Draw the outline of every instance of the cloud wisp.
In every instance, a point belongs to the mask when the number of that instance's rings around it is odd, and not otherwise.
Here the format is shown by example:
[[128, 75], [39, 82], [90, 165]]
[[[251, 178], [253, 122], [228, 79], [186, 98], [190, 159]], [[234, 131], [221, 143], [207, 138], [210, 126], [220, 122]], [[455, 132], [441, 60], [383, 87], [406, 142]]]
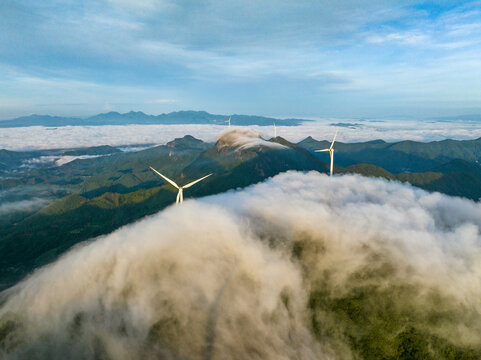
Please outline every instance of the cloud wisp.
[[233, 147], [237, 150], [242, 150], [254, 147], [261, 146], [277, 149], [283, 149], [288, 148], [281, 144], [275, 142], [267, 141], [261, 137], [258, 133], [246, 127], [238, 127], [229, 129], [222, 131], [217, 142], [217, 148], [228, 147]]
[[[0, 309], [0, 328], [5, 329], [0, 345], [6, 360], [34, 355], [39, 359], [92, 359], [97, 357], [131, 359], [143, 358], [224, 359], [346, 359], [354, 357], [355, 350], [345, 335], [354, 326], [351, 320], [336, 312], [343, 303], [338, 299], [365, 299], [358, 311], [370, 311], [376, 319], [384, 311], [389, 311], [431, 338], [463, 346], [480, 346], [481, 316], [479, 282], [481, 278], [481, 205], [467, 200], [428, 193], [403, 184], [354, 176], [330, 177], [317, 173], [288, 172], [246, 189], [186, 202], [72, 250], [56, 262], [36, 272], [28, 279], [3, 294], [4, 302]], [[406, 330], [403, 323], [393, 336]]]
[[49, 203], [49, 199], [42, 198], [34, 198], [26, 200], [22, 200], [11, 202], [4, 202], [0, 203], [0, 216], [8, 215], [9, 214], [19, 212], [31, 212], [40, 209]]
[[0, 221], [5, 220], [9, 221], [9, 217], [23, 216], [36, 211], [49, 204], [56, 196], [56, 192], [64, 190], [61, 186], [56, 186], [52, 187], [39, 184], [37, 185], [27, 185], [20, 187], [0, 191], [0, 216], [2, 216]]
[[37, 158], [27, 159], [20, 167], [29, 168], [35, 168], [39, 166], [46, 165], [50, 165], [61, 166], [72, 161], [79, 159], [87, 159], [99, 157], [107, 155], [81, 155], [77, 156], [63, 155], [44, 155], [46, 156], [41, 156]]

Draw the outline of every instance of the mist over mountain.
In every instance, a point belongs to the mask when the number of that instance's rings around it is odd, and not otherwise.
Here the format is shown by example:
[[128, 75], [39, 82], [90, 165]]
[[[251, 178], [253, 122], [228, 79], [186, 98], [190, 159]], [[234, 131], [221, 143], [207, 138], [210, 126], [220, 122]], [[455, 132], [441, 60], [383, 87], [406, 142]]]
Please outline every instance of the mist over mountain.
[[329, 177], [324, 174], [289, 172], [247, 189], [186, 202], [72, 250], [56, 262], [36, 272], [22, 283], [2, 294], [4, 303], [0, 307], [0, 353], [4, 359], [28, 358], [45, 359], [136, 359], [140, 358], [227, 359], [454, 359], [473, 359], [481, 357], [481, 310], [479, 306], [481, 271], [481, 206], [470, 201], [427, 192], [397, 183], [354, 176]]
[[[107, 234], [125, 225], [157, 212], [175, 201], [176, 190], [148, 168], [152, 166], [181, 185], [212, 173], [211, 177], [184, 192], [186, 198], [210, 195], [248, 186], [289, 170], [327, 172], [329, 157], [313, 150], [325, 148], [329, 143], [308, 138], [296, 145], [280, 137], [265, 139], [251, 129], [235, 128], [223, 131], [215, 143], [207, 143], [190, 136], [175, 139], [164, 145], [133, 152], [120, 152], [114, 147], [97, 147], [83, 149], [26, 153], [3, 151], [0, 155], [0, 162], [9, 164], [4, 170], [0, 169], [0, 199], [2, 215], [0, 219], [0, 252], [5, 255], [0, 258], [0, 289], [13, 285], [37, 267], [55, 260], [74, 245], [93, 237]], [[355, 173], [370, 177], [380, 177], [395, 181], [406, 182], [424, 189], [467, 198], [477, 201], [481, 196], [481, 169], [478, 148], [481, 140], [422, 143], [411, 142], [391, 143], [372, 141], [365, 143], [336, 143], [334, 174]]]

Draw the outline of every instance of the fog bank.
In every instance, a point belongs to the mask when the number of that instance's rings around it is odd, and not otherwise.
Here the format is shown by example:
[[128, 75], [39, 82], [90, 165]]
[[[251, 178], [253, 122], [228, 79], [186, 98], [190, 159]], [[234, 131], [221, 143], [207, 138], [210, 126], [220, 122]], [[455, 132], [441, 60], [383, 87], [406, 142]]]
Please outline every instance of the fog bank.
[[[379, 351], [380, 356], [396, 356], [412, 338], [426, 343], [415, 344], [426, 351], [426, 358], [442, 358], [442, 351], [477, 351], [481, 345], [481, 304], [481, 205], [467, 200], [429, 193], [403, 184], [351, 175], [330, 177], [317, 173], [288, 172], [246, 189], [185, 202], [77, 248], [2, 295], [5, 301], [0, 310], [0, 353], [4, 358], [75, 359], [300, 359], [346, 359], [363, 357], [363, 351]], [[381, 338], [384, 349], [370, 349]]]

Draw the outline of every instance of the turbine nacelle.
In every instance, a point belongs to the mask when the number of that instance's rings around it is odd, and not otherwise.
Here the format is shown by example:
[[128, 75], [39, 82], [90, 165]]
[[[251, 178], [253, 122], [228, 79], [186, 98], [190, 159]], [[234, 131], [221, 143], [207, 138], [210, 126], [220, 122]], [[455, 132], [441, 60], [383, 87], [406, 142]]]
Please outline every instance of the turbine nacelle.
[[174, 181], [168, 178], [156, 170], [152, 167], [149, 168], [152, 170], [173, 186], [178, 189], [178, 191], [176, 199], [176, 204], [182, 203], [183, 201], [183, 190], [190, 187], [199, 182], [212, 175], [212, 173], [205, 176], [201, 178], [182, 186], [177, 185]]

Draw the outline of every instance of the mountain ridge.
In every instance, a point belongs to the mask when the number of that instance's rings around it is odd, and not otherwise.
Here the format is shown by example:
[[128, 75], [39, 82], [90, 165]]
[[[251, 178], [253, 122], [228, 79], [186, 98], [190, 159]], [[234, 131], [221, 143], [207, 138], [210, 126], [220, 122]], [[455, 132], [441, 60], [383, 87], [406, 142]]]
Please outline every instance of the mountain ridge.
[[272, 126], [274, 121], [279, 125], [288, 126], [297, 126], [304, 122], [313, 121], [305, 119], [282, 119], [252, 115], [242, 115], [238, 114], [228, 115], [218, 115], [209, 113], [205, 111], [183, 110], [155, 115], [147, 114], [141, 111], [130, 111], [126, 113], [121, 113], [113, 111], [98, 114], [88, 117], [67, 117], [35, 114], [19, 117], [12, 119], [0, 120], [0, 128], [39, 126], [53, 127], [72, 126], [91, 126], [114, 125], [128, 125], [132, 124], [147, 125], [201, 124], [209, 124], [226, 125], [226, 121], [231, 117], [231, 124], [239, 126], [257, 125], [260, 126]]

